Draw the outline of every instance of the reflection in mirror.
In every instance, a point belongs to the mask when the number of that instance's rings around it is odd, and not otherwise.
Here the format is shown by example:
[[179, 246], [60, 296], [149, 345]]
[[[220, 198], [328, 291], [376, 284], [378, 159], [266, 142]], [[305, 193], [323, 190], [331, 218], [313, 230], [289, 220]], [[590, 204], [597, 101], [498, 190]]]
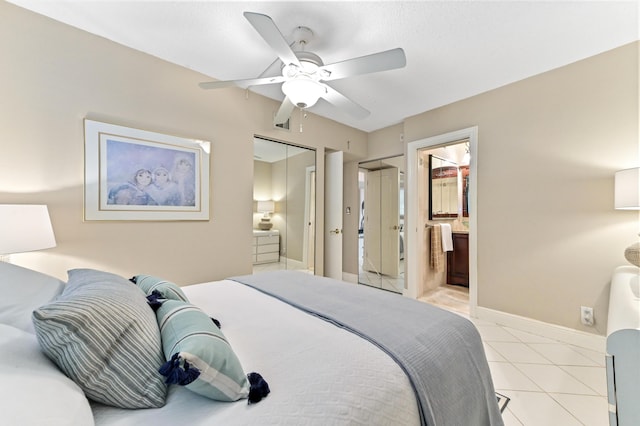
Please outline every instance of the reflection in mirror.
[[429, 155], [429, 168], [431, 172], [429, 175], [429, 192], [431, 195], [429, 198], [429, 219], [442, 219], [457, 218], [459, 210], [458, 195], [459, 182], [458, 177], [458, 165], [451, 161], [443, 159], [433, 155]]
[[462, 180], [462, 209], [463, 217], [469, 217], [469, 187], [470, 183], [469, 180], [469, 176], [470, 172], [469, 165], [463, 165], [459, 167]]
[[315, 150], [254, 137], [254, 167], [253, 242], [252, 248], [253, 272], [257, 273], [268, 270], [289, 269], [300, 270], [314, 274], [315, 244]]
[[404, 290], [404, 155], [361, 163], [359, 167], [360, 207], [359, 248], [359, 283], [399, 293]]

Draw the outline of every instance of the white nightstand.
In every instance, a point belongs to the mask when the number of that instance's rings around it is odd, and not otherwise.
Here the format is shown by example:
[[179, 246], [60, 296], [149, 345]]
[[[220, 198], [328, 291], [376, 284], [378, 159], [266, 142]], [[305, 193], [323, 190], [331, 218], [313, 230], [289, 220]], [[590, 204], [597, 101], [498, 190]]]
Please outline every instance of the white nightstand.
[[279, 262], [280, 241], [279, 232], [278, 230], [253, 230], [253, 264]]

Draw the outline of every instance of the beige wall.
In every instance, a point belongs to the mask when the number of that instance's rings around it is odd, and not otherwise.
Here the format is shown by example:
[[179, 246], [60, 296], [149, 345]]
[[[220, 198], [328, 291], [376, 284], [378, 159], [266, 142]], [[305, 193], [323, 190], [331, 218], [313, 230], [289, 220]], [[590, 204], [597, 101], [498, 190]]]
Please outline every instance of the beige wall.
[[[357, 280], [357, 276], [359, 272], [358, 238], [360, 203], [359, 199], [358, 176], [358, 161], [345, 162], [343, 173], [343, 180], [344, 184], [343, 201], [344, 212], [343, 219], [343, 272], [350, 274]], [[346, 213], [348, 207], [350, 214]]]
[[368, 143], [368, 155], [367, 160], [372, 160], [400, 155], [404, 154], [405, 149], [404, 136], [404, 123], [395, 125], [370, 133]]
[[[0, 203], [46, 203], [49, 207], [58, 246], [45, 252], [14, 255], [11, 261], [66, 279], [66, 269], [78, 267], [101, 268], [127, 276], [139, 273], [157, 274], [182, 285], [251, 272], [251, 244], [253, 185], [253, 136], [257, 135], [318, 149], [318, 181], [323, 182], [324, 148], [349, 151], [358, 156], [366, 155], [366, 134], [310, 114], [300, 124], [301, 114], [293, 114], [290, 132], [274, 129], [270, 121], [279, 104], [260, 96], [237, 89], [202, 91], [196, 84], [210, 78], [0, 1], [0, 51], [3, 57], [0, 72]], [[83, 222], [84, 137], [82, 124], [85, 118], [181, 136], [211, 141], [211, 220], [202, 222]], [[318, 185], [318, 235], [322, 235], [324, 185]], [[323, 244], [317, 239], [317, 269], [321, 274]]]
[[[637, 240], [638, 213], [613, 210], [613, 177], [616, 170], [640, 165], [639, 149], [638, 62], [639, 43], [634, 43], [546, 73], [407, 119], [404, 128], [406, 142], [478, 125], [478, 305], [484, 307], [567, 327], [600, 334], [605, 334], [610, 276], [615, 267], [626, 263], [623, 254], [625, 247]], [[580, 305], [595, 307], [596, 328], [586, 328], [579, 323]]]

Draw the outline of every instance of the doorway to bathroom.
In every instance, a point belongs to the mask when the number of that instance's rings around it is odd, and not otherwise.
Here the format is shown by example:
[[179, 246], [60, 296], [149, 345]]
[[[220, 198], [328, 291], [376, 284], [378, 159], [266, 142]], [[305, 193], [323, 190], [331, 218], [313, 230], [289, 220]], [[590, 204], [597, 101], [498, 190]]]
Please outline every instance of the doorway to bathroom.
[[418, 299], [465, 314], [469, 314], [469, 258], [468, 241], [469, 231], [468, 210], [469, 164], [470, 156], [468, 138], [438, 147], [420, 149], [418, 162], [423, 164], [425, 179], [419, 179], [418, 192], [422, 207], [420, 221], [425, 224], [425, 238], [423, 248], [425, 255], [421, 257], [428, 260], [421, 266], [423, 290], [423, 295]]
[[436, 298], [438, 304], [449, 304], [452, 308], [474, 316], [477, 303], [477, 223], [477, 128], [474, 127], [409, 143], [407, 147], [407, 217], [405, 221], [406, 265], [407, 295], [417, 299]]

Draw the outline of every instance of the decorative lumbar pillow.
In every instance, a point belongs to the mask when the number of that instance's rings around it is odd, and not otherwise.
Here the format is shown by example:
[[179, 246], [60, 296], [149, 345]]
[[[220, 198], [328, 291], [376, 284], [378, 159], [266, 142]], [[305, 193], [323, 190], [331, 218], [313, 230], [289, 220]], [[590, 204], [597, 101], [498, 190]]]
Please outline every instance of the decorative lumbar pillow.
[[147, 408], [164, 406], [166, 396], [166, 385], [158, 370], [164, 361], [160, 334], [154, 312], [148, 305], [144, 293], [136, 286], [123, 277], [108, 273], [89, 269], [70, 270], [68, 284], [61, 296], [51, 303], [41, 307], [33, 312], [33, 320], [38, 340], [43, 351], [66, 375], [79, 385], [90, 399], [108, 405], [124, 408]]
[[181, 301], [165, 300], [157, 309], [156, 314], [162, 337], [163, 350], [167, 361], [159, 370], [166, 378], [167, 384], [175, 384], [185, 386], [192, 391], [206, 397], [221, 401], [234, 401], [248, 397], [250, 402], [257, 402], [269, 393], [268, 383], [257, 373], [245, 374], [240, 362], [224, 335], [205, 313], [195, 306]]
[[33, 310], [51, 301], [61, 294], [66, 284], [59, 279], [38, 272], [5, 262], [0, 262], [0, 300], [0, 323], [10, 325], [31, 333], [35, 332], [31, 318]]
[[166, 299], [178, 300], [186, 302], [189, 302], [188, 298], [180, 288], [179, 286], [173, 283], [154, 276], [146, 275], [136, 275], [130, 280], [138, 285], [147, 296], [152, 294], [155, 291], [161, 294]]
[[624, 255], [627, 261], [636, 266], [640, 267], [640, 243], [635, 243], [626, 248]]

